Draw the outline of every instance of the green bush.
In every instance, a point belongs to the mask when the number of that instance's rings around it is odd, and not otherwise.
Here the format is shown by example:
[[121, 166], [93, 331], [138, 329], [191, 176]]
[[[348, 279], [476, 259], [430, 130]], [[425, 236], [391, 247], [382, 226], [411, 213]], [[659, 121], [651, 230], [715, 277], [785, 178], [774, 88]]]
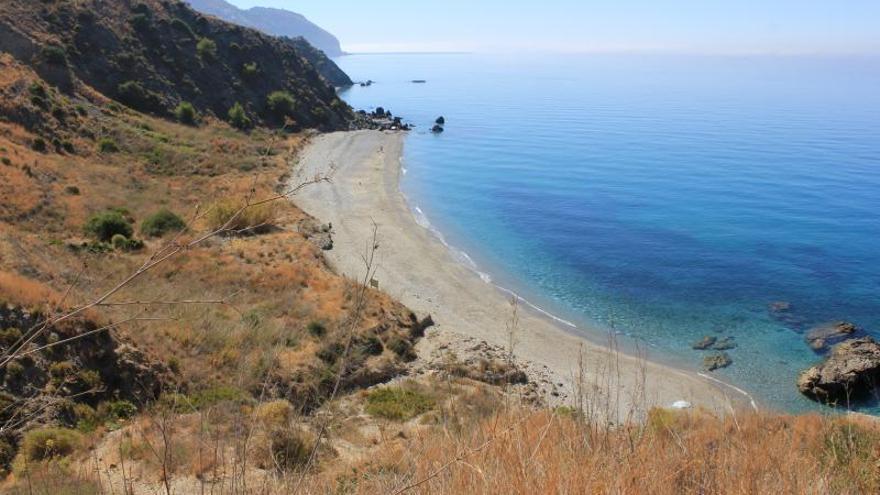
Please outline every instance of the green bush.
[[64, 190], [66, 194], [71, 195], [80, 195], [81, 193], [80, 189], [76, 186], [71, 185], [67, 185]]
[[137, 412], [137, 407], [129, 401], [120, 400], [103, 403], [99, 405], [98, 412], [100, 416], [105, 417], [110, 420], [122, 420], [132, 418]]
[[197, 53], [199, 57], [206, 61], [212, 61], [216, 59], [217, 51], [217, 44], [212, 40], [208, 38], [201, 38], [198, 42], [196, 46]]
[[119, 152], [119, 148], [115, 141], [108, 137], [103, 137], [98, 142], [98, 148], [99, 152], [104, 153], [114, 153]]
[[43, 153], [47, 151], [47, 144], [45, 140], [41, 137], [37, 137], [32, 141], [31, 148], [35, 151]]
[[175, 115], [178, 121], [184, 124], [191, 125], [195, 125], [197, 121], [197, 113], [195, 109], [191, 103], [187, 102], [182, 102], [175, 108]]
[[3, 157], [0, 161], [1, 162], [5, 165], [8, 166], [12, 165], [12, 160], [7, 157]]
[[307, 329], [309, 333], [313, 336], [318, 338], [323, 337], [326, 333], [326, 326], [322, 322], [318, 321], [312, 321], [307, 325]]
[[66, 50], [62, 47], [55, 45], [48, 45], [42, 48], [42, 55], [44, 59], [48, 62], [52, 64], [61, 65], [66, 64], [67, 58]]
[[267, 102], [270, 109], [277, 117], [291, 116], [293, 112], [295, 104], [294, 97], [289, 93], [285, 91], [275, 91], [270, 94], [267, 99]]
[[9, 347], [15, 344], [22, 336], [22, 332], [17, 328], [7, 328], [4, 330], [0, 330], [0, 344], [4, 347]]
[[434, 408], [435, 402], [433, 398], [425, 394], [415, 390], [399, 387], [384, 387], [370, 392], [367, 398], [366, 412], [374, 416], [397, 421], [407, 421]]
[[243, 130], [250, 128], [252, 125], [251, 119], [247, 116], [243, 107], [240, 103], [236, 102], [228, 111], [229, 122], [234, 127]]
[[71, 429], [50, 427], [31, 430], [25, 434], [20, 445], [19, 455], [24, 461], [36, 462], [69, 455], [73, 453], [79, 447], [81, 440], [80, 434]]
[[257, 75], [259, 71], [258, 66], [256, 62], [248, 63], [243, 65], [242, 70], [242, 76], [246, 78], [251, 79]]
[[161, 237], [170, 232], [180, 232], [186, 228], [186, 223], [182, 218], [169, 210], [164, 208], [151, 215], [144, 220], [141, 226], [141, 231], [143, 235], [151, 237]]
[[127, 238], [132, 235], [133, 229], [130, 221], [118, 211], [106, 211], [92, 216], [87, 222], [84, 227], [85, 232], [90, 235], [103, 242], [110, 242], [115, 235], [121, 235]]
[[129, 20], [130, 24], [137, 30], [141, 31], [145, 30], [150, 27], [150, 17], [146, 14], [142, 13], [138, 13], [131, 16]]
[[154, 92], [145, 88], [139, 81], [127, 81], [117, 85], [117, 91], [118, 99], [129, 107], [143, 111], [152, 112], [162, 114], [166, 113], [166, 108], [164, 108], [161, 96]]
[[195, 38], [196, 36], [191, 27], [186, 22], [179, 18], [174, 18], [171, 22], [171, 27], [177, 30], [191, 38]]

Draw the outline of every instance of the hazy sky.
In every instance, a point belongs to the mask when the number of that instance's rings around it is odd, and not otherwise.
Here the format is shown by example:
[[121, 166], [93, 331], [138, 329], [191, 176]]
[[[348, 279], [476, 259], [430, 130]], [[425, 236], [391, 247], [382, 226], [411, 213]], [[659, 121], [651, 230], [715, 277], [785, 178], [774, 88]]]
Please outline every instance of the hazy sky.
[[240, 7], [274, 6], [299, 12], [339, 37], [345, 49], [352, 52], [371, 51], [622, 51], [640, 50], [709, 53], [880, 53], [880, 0], [542, 0], [538, 1], [488, 0], [229, 0]]

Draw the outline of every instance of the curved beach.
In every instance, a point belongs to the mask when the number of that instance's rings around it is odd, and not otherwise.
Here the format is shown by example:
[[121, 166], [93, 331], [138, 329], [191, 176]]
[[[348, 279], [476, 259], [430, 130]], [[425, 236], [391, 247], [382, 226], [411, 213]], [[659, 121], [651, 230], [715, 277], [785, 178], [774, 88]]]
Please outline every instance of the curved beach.
[[[436, 324], [419, 346], [420, 356], [428, 356], [439, 348], [465, 351], [464, 340], [469, 338], [506, 348], [510, 341], [509, 324], [512, 312], [510, 298], [459, 261], [431, 231], [419, 224], [399, 188], [402, 152], [405, 134], [374, 131], [356, 131], [316, 136], [302, 154], [292, 182], [333, 170], [333, 181], [305, 188], [295, 199], [299, 206], [322, 222], [332, 222], [334, 246], [325, 256], [340, 273], [361, 280], [365, 271], [362, 259], [372, 237], [374, 222], [377, 227], [378, 245], [375, 278], [383, 290], [423, 317], [430, 314]], [[749, 404], [751, 399], [743, 392], [709, 377], [651, 362], [650, 356], [636, 357], [615, 351], [567, 331], [549, 317], [521, 303], [515, 337], [515, 355], [528, 369], [549, 377], [561, 390], [557, 400], [563, 404], [584, 393], [590, 405], [622, 418], [635, 411], [642, 412], [653, 406], [669, 406], [681, 400], [720, 414]]]

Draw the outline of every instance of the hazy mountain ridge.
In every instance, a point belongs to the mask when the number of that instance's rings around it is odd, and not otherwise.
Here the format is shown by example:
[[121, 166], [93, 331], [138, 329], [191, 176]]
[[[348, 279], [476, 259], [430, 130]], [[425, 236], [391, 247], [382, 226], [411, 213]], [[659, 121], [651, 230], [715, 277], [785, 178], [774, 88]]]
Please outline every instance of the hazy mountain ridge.
[[301, 37], [330, 57], [336, 57], [344, 54], [339, 41], [335, 36], [310, 21], [302, 15], [288, 10], [264, 7], [255, 7], [248, 9], [241, 9], [223, 0], [186, 0], [195, 9], [204, 13], [216, 16], [227, 21], [258, 29], [268, 34], [293, 38]]

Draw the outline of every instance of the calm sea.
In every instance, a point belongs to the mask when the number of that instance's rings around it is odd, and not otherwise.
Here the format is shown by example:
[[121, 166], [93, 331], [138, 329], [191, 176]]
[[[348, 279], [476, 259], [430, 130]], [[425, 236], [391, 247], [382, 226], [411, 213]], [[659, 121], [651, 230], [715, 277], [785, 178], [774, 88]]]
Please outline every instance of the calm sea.
[[[734, 337], [739, 347], [728, 352], [735, 363], [715, 375], [751, 391], [764, 405], [796, 412], [817, 407], [796, 393], [796, 374], [821, 358], [804, 343], [804, 330], [830, 320], [849, 320], [880, 337], [880, 58], [605, 56], [505, 56], [457, 55], [359, 55], [340, 58], [340, 66], [356, 80], [373, 79], [375, 84], [346, 91], [344, 96], [355, 108], [385, 107], [419, 126], [407, 137], [403, 191], [446, 240], [496, 282], [579, 327], [612, 330], [648, 349], [651, 358], [698, 370], [705, 354], [691, 349], [691, 343], [707, 335]], [[774, 301], [791, 304], [784, 318], [767, 310]], [[443, 135], [428, 132], [436, 116], [447, 118]]]

